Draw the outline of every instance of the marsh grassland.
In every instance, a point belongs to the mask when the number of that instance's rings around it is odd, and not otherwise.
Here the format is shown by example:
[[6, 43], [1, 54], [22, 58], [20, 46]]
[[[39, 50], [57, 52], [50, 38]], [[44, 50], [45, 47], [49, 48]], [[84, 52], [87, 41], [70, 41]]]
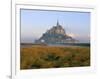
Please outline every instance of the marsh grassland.
[[67, 47], [63, 46], [62, 47], [60, 46], [31, 46], [33, 47], [24, 48], [20, 48], [20, 68], [23, 69], [34, 69], [49, 68], [60, 68], [67, 67], [65, 68], [70, 67], [79, 67], [90, 66], [90, 47], [82, 47], [68, 46], [70, 47], [66, 46]]

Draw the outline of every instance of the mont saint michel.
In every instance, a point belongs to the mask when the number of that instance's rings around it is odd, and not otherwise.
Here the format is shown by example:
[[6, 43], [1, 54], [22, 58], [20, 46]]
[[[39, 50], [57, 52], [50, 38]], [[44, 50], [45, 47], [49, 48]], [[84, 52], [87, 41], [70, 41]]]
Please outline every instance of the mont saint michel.
[[[20, 69], [23, 70], [37, 69], [58, 68], [63, 68], [82, 67], [86, 67], [91, 65], [91, 61], [90, 40], [90, 18], [91, 17], [89, 12], [78, 12], [70, 11], [46, 10], [28, 9], [21, 9], [20, 12], [20, 34], [20, 50], [18, 50], [18, 52], [20, 51], [20, 57], [17, 58], [20, 58]], [[17, 53], [17, 51], [15, 52]], [[16, 45], [17, 47], [17, 44]], [[19, 48], [19, 45], [18, 46]]]
[[57, 21], [56, 25], [52, 27], [44, 33], [43, 34], [39, 39], [34, 42], [37, 44], [43, 44], [41, 43], [50, 44], [61, 44], [72, 43], [76, 43], [79, 41], [70, 36], [66, 34], [66, 32], [62, 25], [61, 26], [58, 20]]

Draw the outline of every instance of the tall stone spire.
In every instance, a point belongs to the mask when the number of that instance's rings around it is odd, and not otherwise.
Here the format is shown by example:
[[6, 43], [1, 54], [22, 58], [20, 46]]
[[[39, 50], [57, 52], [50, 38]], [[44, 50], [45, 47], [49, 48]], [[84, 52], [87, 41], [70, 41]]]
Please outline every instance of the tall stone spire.
[[57, 26], [59, 26], [59, 21], [57, 19]]

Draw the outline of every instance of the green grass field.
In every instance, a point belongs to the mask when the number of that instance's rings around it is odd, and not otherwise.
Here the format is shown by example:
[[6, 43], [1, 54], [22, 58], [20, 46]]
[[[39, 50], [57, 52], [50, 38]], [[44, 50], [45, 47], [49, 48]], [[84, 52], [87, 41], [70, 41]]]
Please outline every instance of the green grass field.
[[20, 50], [20, 68], [23, 69], [33, 69], [48, 68], [55, 68], [70, 67], [79, 67], [90, 66], [90, 47], [66, 47], [50, 46], [32, 46], [34, 47], [22, 48]]

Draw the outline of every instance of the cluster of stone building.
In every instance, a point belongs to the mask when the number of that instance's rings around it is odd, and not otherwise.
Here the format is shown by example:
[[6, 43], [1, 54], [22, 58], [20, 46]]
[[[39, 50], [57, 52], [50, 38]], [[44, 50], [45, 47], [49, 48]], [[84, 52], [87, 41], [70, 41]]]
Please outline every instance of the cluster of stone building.
[[39, 39], [34, 42], [39, 44], [43, 43], [48, 44], [58, 44], [71, 43], [75, 43], [78, 41], [74, 39], [70, 36], [68, 35], [67, 35], [64, 28], [60, 25], [58, 21], [57, 22], [56, 26], [54, 26], [50, 29], [45, 32]]

